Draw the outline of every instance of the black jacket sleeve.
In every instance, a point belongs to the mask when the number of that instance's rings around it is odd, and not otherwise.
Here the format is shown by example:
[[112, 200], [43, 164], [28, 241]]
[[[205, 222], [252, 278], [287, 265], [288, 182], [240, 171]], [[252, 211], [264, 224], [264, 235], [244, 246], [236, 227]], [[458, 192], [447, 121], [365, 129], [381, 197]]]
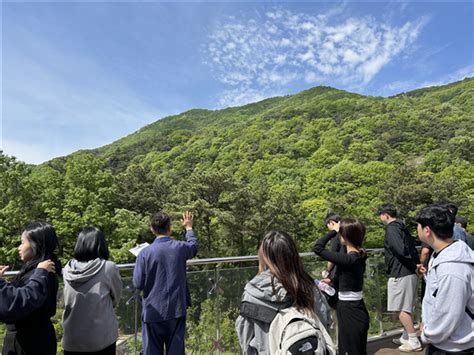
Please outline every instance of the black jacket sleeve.
[[411, 247], [415, 248], [414, 243], [407, 239], [412, 237], [407, 235], [403, 229], [388, 225], [386, 232], [386, 246], [392, 253], [395, 258], [410, 271], [415, 271], [417, 267], [416, 264], [420, 262], [413, 257], [415, 252], [417, 256], [416, 248], [414, 253], [409, 250]]
[[323, 237], [318, 240], [315, 245], [313, 249], [314, 253], [320, 256], [320, 257], [337, 265], [349, 265], [354, 262], [353, 258], [347, 253], [336, 252], [329, 250], [325, 249], [326, 245], [330, 240], [338, 235], [336, 231], [331, 231]]
[[24, 287], [16, 287], [8, 283], [4, 280], [0, 278], [0, 322], [12, 322], [20, 320], [42, 305], [46, 301], [47, 293], [48, 271], [44, 269], [36, 269]]

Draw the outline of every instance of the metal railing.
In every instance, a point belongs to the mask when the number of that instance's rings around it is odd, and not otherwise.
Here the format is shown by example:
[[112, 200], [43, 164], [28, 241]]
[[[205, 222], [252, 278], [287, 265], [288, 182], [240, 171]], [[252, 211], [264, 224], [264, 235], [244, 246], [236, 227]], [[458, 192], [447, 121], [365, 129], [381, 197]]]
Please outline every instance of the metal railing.
[[[206, 265], [224, 263], [236, 263], [245, 262], [258, 261], [258, 255], [252, 255], [250, 256], [219, 257], [213, 258], [201, 258], [203, 259], [195, 258], [187, 261], [187, 266], [202, 265]], [[117, 264], [119, 270], [133, 270], [135, 263], [127, 263], [125, 264]], [[371, 248], [366, 250], [368, 254], [375, 253], [384, 252], [384, 248]], [[317, 257], [314, 253], [310, 252], [299, 253], [301, 258], [312, 257]], [[8, 271], [3, 274], [7, 277], [11, 277], [16, 275], [20, 271]]]
[[[234, 322], [237, 315], [241, 295], [245, 285], [257, 272], [257, 256], [238, 256], [217, 258], [193, 259], [188, 261], [188, 282], [192, 296], [193, 306], [188, 312], [187, 321], [188, 328], [187, 341], [187, 353], [239, 353], [240, 351], [234, 329]], [[385, 310], [386, 300], [386, 286], [387, 280], [383, 257], [383, 249], [367, 249], [368, 254], [364, 292], [364, 297], [371, 319], [368, 341], [377, 339], [400, 329], [400, 324]], [[132, 273], [134, 263], [118, 265], [124, 282], [124, 290], [122, 299], [116, 310], [120, 326], [120, 337], [118, 345], [118, 349], [121, 354], [135, 354], [141, 350], [141, 324], [140, 319], [141, 307], [139, 294], [134, 290], [132, 283]], [[312, 253], [300, 253], [306, 269], [314, 278], [320, 278], [321, 271], [326, 268], [327, 263]], [[13, 271], [6, 273], [7, 278], [13, 276], [18, 272]], [[337, 329], [333, 328], [332, 335], [336, 334]], [[63, 314], [59, 308], [58, 314]], [[418, 312], [415, 317], [419, 317]], [[59, 305], [63, 304], [60, 300]]]

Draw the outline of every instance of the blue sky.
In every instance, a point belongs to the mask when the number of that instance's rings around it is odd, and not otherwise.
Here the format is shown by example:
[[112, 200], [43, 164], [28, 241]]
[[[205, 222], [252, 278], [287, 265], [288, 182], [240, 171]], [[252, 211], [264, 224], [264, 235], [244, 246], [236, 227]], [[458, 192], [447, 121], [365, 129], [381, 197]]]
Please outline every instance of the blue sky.
[[172, 3], [130, 2], [2, 2], [2, 105], [1, 150], [29, 163], [37, 163], [81, 149], [94, 148], [107, 144], [165, 116], [196, 108], [218, 109], [257, 101], [267, 97], [290, 94], [318, 85], [325, 85], [369, 95], [387, 96], [421, 87], [443, 84], [474, 75], [474, 4], [470, 2], [371, 2], [235, 2], [231, 3], [181, 2]]

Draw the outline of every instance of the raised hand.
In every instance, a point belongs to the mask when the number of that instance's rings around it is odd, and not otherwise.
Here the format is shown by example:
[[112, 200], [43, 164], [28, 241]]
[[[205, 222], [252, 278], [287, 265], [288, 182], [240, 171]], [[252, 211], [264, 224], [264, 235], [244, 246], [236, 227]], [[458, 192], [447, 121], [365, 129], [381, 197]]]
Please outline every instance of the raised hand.
[[37, 268], [41, 268], [46, 270], [51, 273], [55, 273], [56, 272], [55, 267], [55, 263], [50, 260], [47, 260], [40, 262], [37, 267]]
[[329, 230], [339, 232], [340, 224], [340, 222], [332, 221], [330, 221], [327, 225], [327, 227]]
[[187, 211], [183, 213], [183, 217], [181, 220], [182, 225], [188, 230], [192, 229], [193, 225], [193, 216], [191, 212]]

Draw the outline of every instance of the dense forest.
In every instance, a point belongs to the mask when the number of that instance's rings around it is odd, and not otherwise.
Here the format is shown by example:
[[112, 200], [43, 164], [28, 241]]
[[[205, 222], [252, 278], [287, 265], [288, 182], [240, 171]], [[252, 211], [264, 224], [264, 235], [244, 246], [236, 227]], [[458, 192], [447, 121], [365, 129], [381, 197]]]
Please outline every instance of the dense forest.
[[323, 217], [329, 210], [362, 219], [368, 226], [366, 247], [382, 246], [383, 228], [375, 212], [381, 202], [391, 202], [397, 206], [402, 217], [412, 226], [415, 213], [422, 205], [441, 200], [450, 200], [459, 204], [459, 213], [474, 224], [474, 78], [443, 86], [421, 89], [387, 98], [363, 96], [327, 87], [316, 87], [291, 96], [277, 97], [244, 106], [213, 111], [196, 109], [174, 116], [163, 118], [116, 142], [95, 150], [82, 151], [35, 166], [28, 165], [0, 152], [0, 261], [18, 267], [17, 250], [21, 230], [27, 222], [39, 219], [52, 222], [60, 237], [60, 256], [69, 260], [77, 233], [82, 227], [92, 225], [102, 228], [108, 237], [113, 259], [118, 262], [132, 261], [134, 256], [127, 251], [139, 242], [150, 240], [147, 217], [155, 211], [165, 210], [175, 218], [174, 230], [177, 238], [182, 235], [179, 223], [180, 212], [191, 209], [195, 214], [195, 228], [200, 239], [199, 257], [255, 254], [259, 239], [270, 229], [284, 229], [296, 238], [302, 252], [309, 250], [315, 239], [324, 232]]

